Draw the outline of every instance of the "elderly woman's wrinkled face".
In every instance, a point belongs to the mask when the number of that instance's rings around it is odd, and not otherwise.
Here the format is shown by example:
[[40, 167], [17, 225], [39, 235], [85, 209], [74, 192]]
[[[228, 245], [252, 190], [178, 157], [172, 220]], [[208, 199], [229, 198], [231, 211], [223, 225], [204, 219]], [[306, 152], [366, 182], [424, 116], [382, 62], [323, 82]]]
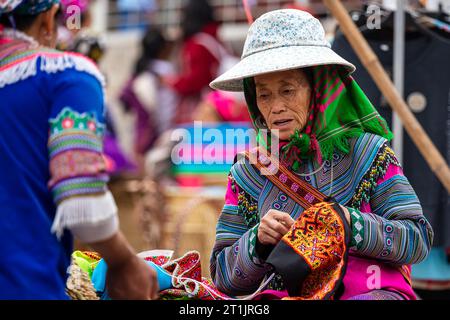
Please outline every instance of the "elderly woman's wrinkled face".
[[307, 77], [304, 71], [300, 69], [270, 73], [256, 76], [254, 78], [256, 89], [256, 98], [258, 107], [267, 125], [270, 130], [279, 129], [279, 136], [280, 140], [289, 140], [289, 137], [297, 130], [302, 131], [307, 121], [308, 114], [311, 96], [311, 88]]

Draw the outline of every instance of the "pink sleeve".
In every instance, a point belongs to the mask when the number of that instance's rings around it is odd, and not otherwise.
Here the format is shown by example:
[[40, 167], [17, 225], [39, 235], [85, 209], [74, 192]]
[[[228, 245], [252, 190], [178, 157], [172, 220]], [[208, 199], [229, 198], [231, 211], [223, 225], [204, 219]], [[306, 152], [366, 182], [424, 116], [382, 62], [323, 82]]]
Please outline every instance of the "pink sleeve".
[[[390, 163], [386, 172], [383, 177], [379, 178], [377, 181], [377, 185], [379, 185], [396, 175], [403, 175], [403, 171], [402, 171], [401, 167], [397, 166], [397, 165]], [[372, 207], [371, 209], [370, 203], [363, 201], [360, 208], [360, 211], [366, 213], [371, 213], [372, 211]]]
[[232, 178], [229, 177], [228, 179], [227, 192], [226, 190], [225, 200], [225, 204], [228, 205], [238, 205], [238, 197], [239, 189], [236, 183], [235, 182], [234, 187], [235, 191], [233, 191], [232, 182]]
[[386, 172], [385, 175], [377, 180], [377, 185], [379, 185], [384, 182], [396, 175], [403, 175], [403, 171], [402, 171], [401, 167], [398, 166], [392, 163], [390, 163]]

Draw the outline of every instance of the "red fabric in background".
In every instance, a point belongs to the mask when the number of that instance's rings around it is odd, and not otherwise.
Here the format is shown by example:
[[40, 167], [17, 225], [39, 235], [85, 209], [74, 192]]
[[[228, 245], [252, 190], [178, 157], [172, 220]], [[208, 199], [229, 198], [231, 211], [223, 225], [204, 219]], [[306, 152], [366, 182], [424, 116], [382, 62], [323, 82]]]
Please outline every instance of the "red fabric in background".
[[[219, 62], [213, 54], [206, 48], [202, 45], [196, 42], [195, 35], [191, 36], [183, 44], [181, 55], [182, 60], [181, 65], [181, 73], [172, 80], [172, 87], [180, 97], [180, 102], [177, 109], [177, 113], [175, 119], [175, 123], [179, 124], [186, 123], [193, 121], [192, 115], [202, 98], [202, 94], [209, 91], [209, 83], [215, 78], [219, 64]], [[204, 27], [201, 32], [207, 33], [217, 39], [218, 23], [211, 23]]]
[[[195, 41], [195, 35], [185, 41], [182, 48], [182, 68], [181, 73], [175, 80], [173, 86], [177, 93], [183, 96], [195, 94], [199, 93], [203, 88], [207, 88], [209, 84], [215, 77], [218, 65], [218, 61], [208, 49]], [[211, 23], [204, 27], [201, 31], [211, 35], [217, 39], [218, 23]]]

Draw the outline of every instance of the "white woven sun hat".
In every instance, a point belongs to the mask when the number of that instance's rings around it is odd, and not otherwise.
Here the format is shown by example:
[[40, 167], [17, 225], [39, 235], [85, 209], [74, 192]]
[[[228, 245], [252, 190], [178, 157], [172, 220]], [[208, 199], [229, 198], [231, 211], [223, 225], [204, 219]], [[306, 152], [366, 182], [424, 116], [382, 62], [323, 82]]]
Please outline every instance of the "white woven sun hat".
[[240, 62], [210, 83], [211, 88], [226, 91], [243, 91], [243, 79], [262, 74], [320, 65], [342, 65], [350, 74], [356, 70], [355, 66], [344, 59], [334, 52], [325, 37], [325, 32], [320, 22], [309, 13], [294, 9], [285, 9], [268, 12], [256, 19], [249, 29]]

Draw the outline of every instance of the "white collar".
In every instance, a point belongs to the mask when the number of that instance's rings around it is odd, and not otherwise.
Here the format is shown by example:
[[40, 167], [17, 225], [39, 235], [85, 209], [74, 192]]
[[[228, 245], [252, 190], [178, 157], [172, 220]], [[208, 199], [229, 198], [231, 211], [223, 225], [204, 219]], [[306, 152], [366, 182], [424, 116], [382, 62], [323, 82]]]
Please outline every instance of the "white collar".
[[32, 49], [36, 48], [40, 46], [38, 42], [32, 37], [16, 29], [9, 28], [5, 28], [2, 32], [1, 30], [1, 35], [4, 37], [13, 39], [22, 40], [31, 44]]

